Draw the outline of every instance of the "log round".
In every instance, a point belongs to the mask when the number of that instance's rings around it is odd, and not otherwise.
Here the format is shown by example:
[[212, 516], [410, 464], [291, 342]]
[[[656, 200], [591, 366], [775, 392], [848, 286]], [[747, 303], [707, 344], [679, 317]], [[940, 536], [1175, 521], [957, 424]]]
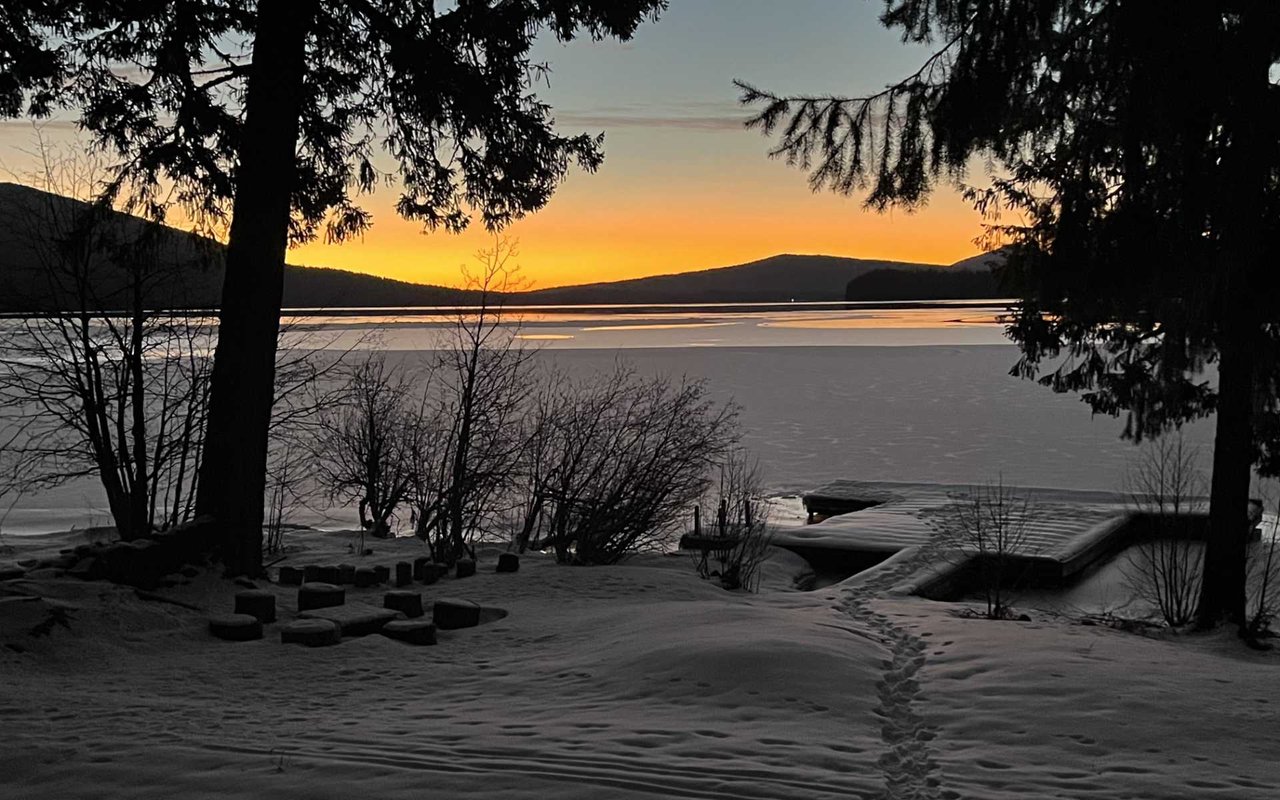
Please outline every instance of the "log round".
[[340, 627], [334, 621], [319, 619], [299, 619], [281, 627], [281, 642], [285, 644], [299, 644], [312, 647], [329, 646], [341, 642], [341, 634]]
[[433, 645], [437, 642], [436, 636], [437, 628], [435, 624], [424, 619], [414, 619], [412, 620], [396, 620], [388, 623], [381, 629], [381, 633], [391, 639], [418, 646]]
[[308, 582], [299, 587], [298, 594], [298, 611], [305, 611], [343, 605], [345, 601], [345, 588], [321, 582]]
[[276, 599], [274, 594], [266, 590], [244, 590], [236, 593], [234, 610], [236, 614], [247, 614], [256, 618], [264, 624], [276, 622]]
[[384, 608], [399, 611], [409, 618], [416, 618], [424, 616], [424, 611], [421, 594], [410, 590], [388, 591], [384, 596]]
[[247, 614], [227, 614], [214, 616], [209, 618], [209, 630], [211, 634], [218, 638], [229, 641], [247, 641], [261, 639], [263, 635], [263, 627], [261, 621], [255, 617]]
[[472, 601], [456, 599], [440, 599], [433, 604], [433, 621], [440, 630], [448, 630], [478, 626], [480, 619], [480, 606]]

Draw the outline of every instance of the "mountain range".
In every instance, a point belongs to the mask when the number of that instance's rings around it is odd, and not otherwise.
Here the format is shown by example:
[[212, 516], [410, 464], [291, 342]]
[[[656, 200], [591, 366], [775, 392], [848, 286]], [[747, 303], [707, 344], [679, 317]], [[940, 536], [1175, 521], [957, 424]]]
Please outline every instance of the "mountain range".
[[[0, 311], [60, 310], [78, 306], [62, 280], [50, 280], [51, 266], [69, 253], [82, 259], [97, 305], [119, 308], [130, 285], [123, 264], [135, 262], [117, 243], [147, 238], [151, 260], [161, 266], [163, 279], [150, 281], [145, 288], [147, 303], [156, 307], [212, 308], [218, 303], [223, 270], [223, 246], [216, 241], [113, 211], [97, 229], [107, 231], [86, 248], [60, 248], [54, 243], [69, 240], [70, 220], [82, 219], [88, 204], [13, 183], [0, 183], [0, 279], [6, 290], [0, 293]], [[505, 298], [509, 304], [635, 304], [824, 301], [843, 301], [850, 281], [884, 270], [924, 274], [987, 269], [992, 256], [977, 256], [949, 266], [816, 255], [783, 254], [740, 265], [616, 281], [560, 287], [514, 293]], [[285, 272], [284, 305], [290, 308], [320, 308], [401, 307], [474, 304], [476, 293], [455, 288], [398, 281], [344, 270], [288, 265]]]

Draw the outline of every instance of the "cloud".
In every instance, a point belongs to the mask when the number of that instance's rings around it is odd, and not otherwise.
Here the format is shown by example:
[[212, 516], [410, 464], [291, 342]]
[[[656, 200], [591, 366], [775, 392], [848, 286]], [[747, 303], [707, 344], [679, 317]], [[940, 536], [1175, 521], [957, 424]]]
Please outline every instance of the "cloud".
[[731, 103], [689, 101], [653, 106], [638, 105], [626, 106], [604, 106], [591, 109], [565, 111], [556, 115], [557, 122], [565, 126], [595, 128], [660, 128], [712, 132], [741, 130], [749, 114]]

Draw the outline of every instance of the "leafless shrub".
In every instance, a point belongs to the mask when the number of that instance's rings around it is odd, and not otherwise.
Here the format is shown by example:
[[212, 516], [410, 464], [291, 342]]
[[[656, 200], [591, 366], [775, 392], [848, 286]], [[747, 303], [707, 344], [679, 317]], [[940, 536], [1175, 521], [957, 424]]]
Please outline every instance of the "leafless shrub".
[[390, 521], [398, 507], [409, 498], [413, 485], [415, 464], [413, 458], [417, 432], [407, 400], [411, 386], [410, 377], [387, 365], [382, 356], [373, 356], [349, 366], [347, 381], [341, 402], [320, 411], [314, 454], [317, 479], [332, 499], [357, 502], [361, 531], [382, 538], [392, 535]]
[[1018, 563], [1020, 557], [1031, 553], [1031, 531], [1037, 514], [1029, 496], [1018, 494], [1001, 480], [974, 488], [966, 494], [955, 496], [942, 514], [938, 544], [972, 565], [986, 604], [985, 616], [990, 619], [1007, 619], [1012, 617], [1012, 595], [1022, 571]]
[[1154, 440], [1129, 468], [1128, 491], [1131, 506], [1140, 513], [1148, 527], [1145, 539], [1130, 550], [1122, 569], [1126, 585], [1136, 598], [1156, 609], [1167, 625], [1177, 627], [1189, 624], [1194, 618], [1199, 596], [1202, 570], [1202, 545], [1188, 532], [1186, 515], [1192, 511], [1206, 484], [1198, 465], [1198, 450], [1186, 446], [1180, 434]]
[[529, 499], [519, 540], [522, 546], [553, 550], [561, 563], [610, 564], [640, 550], [661, 548], [668, 542], [677, 523], [710, 485], [709, 476], [737, 439], [736, 408], [710, 401], [705, 383], [660, 376], [642, 379], [627, 365], [619, 364], [614, 371], [544, 394], [539, 404], [543, 417], [530, 427], [537, 432], [535, 468], [526, 469], [523, 496]]
[[[711, 567], [706, 558], [699, 559], [699, 575], [704, 578], [716, 577], [727, 590], [742, 588], [753, 592], [758, 584], [760, 567], [766, 556], [772, 537], [768, 524], [769, 507], [761, 490], [758, 463], [738, 447], [729, 450], [719, 468], [719, 481], [702, 501], [694, 533], [723, 541], [723, 546], [706, 548], [716, 568]], [[711, 523], [706, 530], [700, 521], [705, 519]]]

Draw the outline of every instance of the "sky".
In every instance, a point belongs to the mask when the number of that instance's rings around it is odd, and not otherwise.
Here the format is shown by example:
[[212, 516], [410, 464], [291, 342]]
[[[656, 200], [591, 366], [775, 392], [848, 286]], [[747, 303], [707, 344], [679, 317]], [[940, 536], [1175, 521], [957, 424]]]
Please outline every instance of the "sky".
[[[605, 164], [595, 175], [573, 170], [547, 207], [510, 227], [505, 233], [518, 243], [522, 279], [535, 288], [645, 276], [738, 264], [780, 253], [809, 253], [947, 264], [975, 254], [981, 219], [951, 188], [939, 190], [927, 207], [914, 213], [864, 211], [860, 198], [810, 193], [804, 173], [768, 158], [769, 140], [741, 124], [749, 113], [737, 104], [736, 78], [779, 93], [865, 94], [914, 71], [929, 53], [879, 26], [880, 0], [673, 0], [658, 22], [644, 25], [630, 43], [540, 40], [532, 57], [551, 64], [550, 86], [538, 92], [553, 108], [561, 133], [605, 133]], [[374, 216], [374, 226], [361, 240], [335, 245], [317, 242], [292, 249], [290, 263], [355, 270], [413, 282], [458, 285], [463, 267], [494, 242], [478, 223], [462, 235], [423, 232], [420, 225], [399, 219], [393, 209], [397, 191], [389, 186], [363, 201]], [[24, 158], [17, 149], [30, 144], [10, 128], [0, 140], [0, 160], [10, 167]]]

